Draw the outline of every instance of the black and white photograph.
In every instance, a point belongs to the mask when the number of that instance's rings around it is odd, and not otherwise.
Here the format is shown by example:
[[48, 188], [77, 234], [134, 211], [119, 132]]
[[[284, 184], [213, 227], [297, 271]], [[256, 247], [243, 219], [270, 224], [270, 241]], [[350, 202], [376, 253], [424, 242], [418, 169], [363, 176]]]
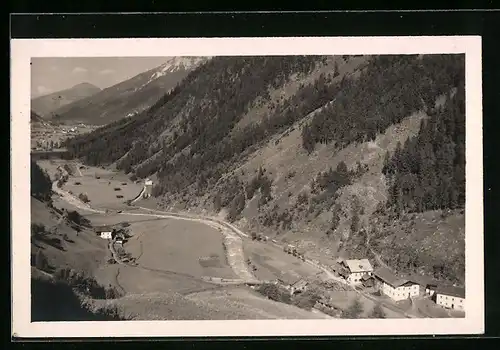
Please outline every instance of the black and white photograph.
[[478, 37], [357, 38], [148, 39], [78, 40], [12, 40], [12, 117], [13, 313], [16, 332], [28, 336], [138, 336], [436, 334], [481, 332], [483, 326], [481, 41]]

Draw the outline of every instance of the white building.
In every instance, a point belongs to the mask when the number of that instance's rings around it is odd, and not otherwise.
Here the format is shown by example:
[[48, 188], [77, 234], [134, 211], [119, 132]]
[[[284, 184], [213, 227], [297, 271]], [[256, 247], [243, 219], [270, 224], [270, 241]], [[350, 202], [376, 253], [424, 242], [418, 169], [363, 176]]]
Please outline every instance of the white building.
[[346, 278], [347, 281], [352, 284], [358, 284], [362, 282], [362, 278], [364, 274], [371, 276], [373, 272], [373, 268], [371, 264], [368, 259], [355, 259], [351, 260], [346, 260], [341, 263], [348, 270], [348, 274]]
[[436, 304], [449, 309], [454, 309], [463, 311], [465, 307], [465, 289], [457, 287], [442, 287], [437, 289], [435, 293], [436, 295]]
[[100, 237], [104, 239], [112, 239], [112, 232], [110, 231], [103, 231], [101, 232], [100, 233]]
[[147, 198], [151, 197], [152, 193], [152, 187], [153, 183], [151, 179], [147, 178], [148, 179], [145, 179], [144, 191], [143, 198]]
[[375, 279], [375, 283], [376, 287], [380, 290], [380, 292], [388, 296], [394, 300], [399, 301], [418, 296], [420, 292], [420, 285], [416, 282], [406, 279], [399, 278], [386, 268], [381, 268], [373, 273]]
[[112, 227], [108, 226], [102, 226], [95, 228], [96, 233], [102, 238], [105, 239], [112, 239], [112, 235], [113, 231]]

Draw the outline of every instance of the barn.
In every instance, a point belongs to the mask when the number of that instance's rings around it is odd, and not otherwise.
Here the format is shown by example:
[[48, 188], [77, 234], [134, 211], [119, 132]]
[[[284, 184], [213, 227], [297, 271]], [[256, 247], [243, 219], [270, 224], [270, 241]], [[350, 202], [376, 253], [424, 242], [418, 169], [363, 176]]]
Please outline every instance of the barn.
[[396, 301], [398, 301], [418, 296], [420, 291], [420, 287], [419, 284], [408, 279], [400, 278], [393, 274], [389, 269], [385, 268], [380, 268], [374, 272], [375, 286], [384, 294]]
[[465, 289], [462, 287], [455, 287], [440, 287], [435, 291], [436, 297], [436, 304], [446, 308], [451, 309], [459, 310], [463, 311], [465, 307]]

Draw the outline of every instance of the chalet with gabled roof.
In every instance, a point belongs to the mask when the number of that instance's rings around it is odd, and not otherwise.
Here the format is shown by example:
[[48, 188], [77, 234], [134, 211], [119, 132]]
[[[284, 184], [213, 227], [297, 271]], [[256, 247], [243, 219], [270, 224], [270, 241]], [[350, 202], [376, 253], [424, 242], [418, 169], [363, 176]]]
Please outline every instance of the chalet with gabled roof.
[[418, 283], [408, 279], [398, 277], [394, 274], [388, 268], [383, 267], [376, 270], [373, 274], [375, 281], [375, 286], [384, 294], [396, 301], [407, 299], [413, 297], [418, 296], [420, 291], [420, 287]]
[[452, 286], [448, 287], [438, 287], [435, 293], [436, 295], [436, 304], [449, 309], [454, 309], [463, 311], [465, 307], [465, 288]]

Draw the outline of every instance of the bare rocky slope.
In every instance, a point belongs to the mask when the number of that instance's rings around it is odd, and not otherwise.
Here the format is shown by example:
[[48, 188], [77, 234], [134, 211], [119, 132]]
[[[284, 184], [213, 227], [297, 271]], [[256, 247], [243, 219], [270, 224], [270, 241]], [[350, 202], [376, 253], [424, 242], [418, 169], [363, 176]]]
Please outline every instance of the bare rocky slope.
[[155, 68], [112, 86], [84, 99], [63, 106], [53, 111], [52, 117], [61, 122], [81, 122], [94, 125], [103, 125], [140, 112], [148, 108], [167, 92], [188, 75], [190, 71], [207, 60], [207, 58], [191, 57], [174, 57], [165, 59], [165, 63]]
[[62, 107], [77, 101], [93, 95], [101, 90], [100, 88], [89, 83], [81, 83], [70, 88], [52, 93], [47, 95], [37, 97], [31, 100], [31, 109], [39, 115], [45, 118], [50, 119], [52, 116], [54, 111]]
[[376, 265], [387, 265], [401, 273], [420, 273], [452, 283], [464, 283], [464, 261], [465, 129], [464, 58], [460, 55], [408, 55], [404, 56], [362, 56], [218, 57], [192, 71], [181, 83], [148, 109], [134, 116], [113, 122], [88, 135], [76, 137], [67, 144], [73, 155], [92, 165], [113, 165], [134, 177], [155, 179], [154, 194], [160, 206], [173, 210], [202, 212], [223, 216], [249, 232], [264, 232], [279, 240], [291, 242], [306, 249], [308, 255], [331, 264], [337, 256], [356, 258], [370, 257]]

